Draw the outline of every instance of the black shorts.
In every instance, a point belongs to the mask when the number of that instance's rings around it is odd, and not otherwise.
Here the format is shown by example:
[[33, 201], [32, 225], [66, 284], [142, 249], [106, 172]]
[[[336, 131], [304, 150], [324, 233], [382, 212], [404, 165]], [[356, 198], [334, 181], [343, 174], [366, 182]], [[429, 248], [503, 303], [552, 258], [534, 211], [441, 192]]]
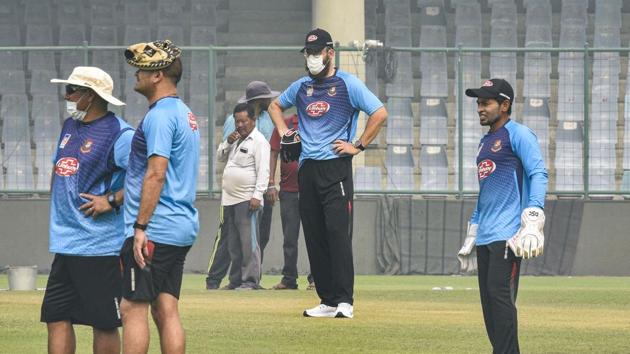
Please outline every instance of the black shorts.
[[148, 255], [152, 259], [142, 270], [135, 261], [133, 254], [133, 247], [134, 237], [129, 237], [125, 241], [121, 250], [121, 254], [120, 258], [123, 269], [123, 277], [122, 296], [126, 299], [134, 301], [146, 301], [151, 302], [156, 299], [159, 293], [168, 293], [179, 299], [181, 287], [184, 263], [187, 254], [191, 246], [182, 247], [149, 241], [154, 244], [152, 254]]
[[121, 277], [119, 257], [115, 256], [75, 256], [56, 254], [53, 261], [41, 309], [41, 321], [48, 323], [62, 321], [69, 321], [74, 324], [88, 325], [98, 329], [106, 330], [116, 328], [121, 326], [119, 305], [121, 297]]

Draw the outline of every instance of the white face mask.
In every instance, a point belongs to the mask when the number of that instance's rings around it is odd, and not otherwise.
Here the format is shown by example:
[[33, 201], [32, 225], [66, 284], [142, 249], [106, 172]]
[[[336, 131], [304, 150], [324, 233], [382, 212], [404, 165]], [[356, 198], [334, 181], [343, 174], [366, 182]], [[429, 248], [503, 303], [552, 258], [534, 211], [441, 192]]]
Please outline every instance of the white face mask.
[[86, 109], [88, 110], [82, 111], [77, 109], [77, 104], [83, 97], [82, 95], [81, 98], [76, 102], [66, 101], [66, 109], [73, 119], [79, 121], [83, 121], [89, 109], [89, 105]]
[[309, 71], [312, 75], [316, 75], [320, 73], [325, 67], [323, 60], [323, 56], [324, 55], [321, 54], [317, 55], [308, 55], [306, 58], [307, 68], [308, 66]]

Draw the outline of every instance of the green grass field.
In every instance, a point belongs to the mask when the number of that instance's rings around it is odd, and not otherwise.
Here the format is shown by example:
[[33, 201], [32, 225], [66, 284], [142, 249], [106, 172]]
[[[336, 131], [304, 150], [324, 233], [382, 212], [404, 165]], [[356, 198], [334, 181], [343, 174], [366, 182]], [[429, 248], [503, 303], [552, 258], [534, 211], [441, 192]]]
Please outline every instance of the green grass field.
[[[203, 275], [185, 275], [180, 307], [187, 338], [187, 353], [234, 352], [278, 353], [327, 352], [490, 353], [490, 349], [482, 320], [476, 277], [434, 276], [357, 276], [355, 288], [355, 319], [315, 319], [302, 317], [303, 309], [318, 304], [316, 294], [311, 291], [205, 291]], [[518, 298], [520, 343], [522, 353], [630, 353], [630, 278], [614, 277], [522, 277]], [[0, 353], [46, 353], [46, 326], [38, 321], [43, 292], [15, 292], [1, 291], [0, 296]], [[91, 330], [86, 327], [77, 327], [77, 353], [91, 353]], [[153, 325], [150, 353], [160, 352], [157, 334]], [[262, 284], [268, 288], [280, 279], [276, 276], [265, 276]], [[453, 286], [453, 291], [432, 291], [433, 287]], [[1, 275], [0, 288], [7, 288], [7, 276]], [[38, 286], [45, 286], [45, 277], [39, 277]], [[303, 289], [305, 281], [302, 277], [300, 285]]]

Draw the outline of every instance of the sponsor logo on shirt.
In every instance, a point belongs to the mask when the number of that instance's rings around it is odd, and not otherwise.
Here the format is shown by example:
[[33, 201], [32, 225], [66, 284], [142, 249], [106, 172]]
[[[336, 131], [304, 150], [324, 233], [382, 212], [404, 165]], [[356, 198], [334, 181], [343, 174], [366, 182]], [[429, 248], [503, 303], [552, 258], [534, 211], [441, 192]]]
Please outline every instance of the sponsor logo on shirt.
[[62, 149], [63, 149], [68, 142], [71, 136], [71, 134], [65, 134], [65, 135], [61, 142], [60, 143], [59, 148]]
[[478, 167], [478, 180], [482, 180], [486, 178], [494, 172], [496, 168], [496, 165], [492, 160], [486, 159], [479, 162]]
[[91, 139], [86, 139], [80, 148], [80, 152], [86, 154], [90, 152], [93, 145], [93, 141], [89, 140]]
[[307, 107], [305, 111], [310, 117], [317, 118], [322, 116], [326, 113], [327, 113], [330, 108], [330, 106], [327, 102], [323, 101], [318, 101], [310, 103]]
[[490, 150], [495, 153], [501, 150], [502, 146], [502, 141], [500, 139], [496, 139], [494, 143]]
[[198, 130], [197, 118], [196, 117], [192, 112], [189, 112], [188, 115], [188, 122], [193, 132], [197, 130]]
[[336, 95], [337, 91], [336, 92], [336, 88], [337, 87], [333, 86], [328, 89], [327, 94], [332, 97]]
[[55, 166], [55, 174], [62, 177], [67, 177], [73, 175], [77, 172], [79, 167], [79, 163], [77, 159], [73, 157], [65, 157], [58, 160]]

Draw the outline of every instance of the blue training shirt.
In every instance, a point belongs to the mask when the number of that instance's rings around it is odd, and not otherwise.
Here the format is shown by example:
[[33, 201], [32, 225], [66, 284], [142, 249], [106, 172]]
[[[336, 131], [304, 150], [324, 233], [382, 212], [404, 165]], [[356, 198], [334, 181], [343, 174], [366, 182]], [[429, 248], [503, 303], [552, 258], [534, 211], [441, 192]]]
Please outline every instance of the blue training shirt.
[[[270, 116], [267, 111], [262, 111], [257, 119], [255, 124], [256, 128], [260, 131], [267, 140], [270, 141], [275, 126]], [[228, 136], [236, 130], [234, 117], [232, 114], [227, 117], [223, 127], [223, 140], [227, 140]]]
[[545, 197], [547, 186], [547, 171], [542, 157], [537, 139], [532, 130], [519, 123], [509, 120], [505, 125], [494, 132], [490, 132], [481, 139], [477, 157], [478, 175], [480, 190], [476, 208], [471, 217], [471, 223], [479, 224], [476, 244], [479, 246], [510, 239], [519, 229], [522, 210], [528, 207], [535, 207], [544, 208]]
[[61, 132], [57, 150], [53, 157], [54, 172], [52, 185], [50, 215], [49, 246], [50, 252], [55, 253], [82, 256], [118, 256], [124, 240], [124, 221], [123, 214], [114, 211], [100, 215], [95, 219], [85, 216], [79, 207], [90, 200], [78, 196], [82, 193], [102, 195], [119, 190], [122, 186], [127, 166], [133, 130], [126, 122], [109, 111], [105, 116], [89, 123], [78, 122], [70, 118], [66, 119]]
[[198, 213], [194, 205], [196, 194], [196, 183], [199, 165], [200, 137], [196, 118], [187, 106], [177, 97], [168, 96], [159, 100], [149, 107], [149, 110], [139, 125], [133, 138], [125, 187], [125, 220], [127, 237], [134, 237], [133, 225], [137, 218], [140, 204], [142, 187], [149, 157], [156, 155], [169, 159], [165, 180], [159, 201], [150, 220], [146, 231], [148, 238], [152, 241], [181, 247], [193, 245], [199, 230]]
[[357, 77], [337, 69], [335, 75], [327, 78], [314, 80], [308, 76], [303, 77], [291, 84], [279, 97], [279, 102], [283, 110], [296, 105], [299, 121], [302, 150], [299, 163], [306, 159], [325, 160], [341, 157], [332, 150], [332, 145], [335, 140], [341, 140], [350, 142], [354, 139], [359, 111], [363, 111], [370, 116], [384, 105]]

